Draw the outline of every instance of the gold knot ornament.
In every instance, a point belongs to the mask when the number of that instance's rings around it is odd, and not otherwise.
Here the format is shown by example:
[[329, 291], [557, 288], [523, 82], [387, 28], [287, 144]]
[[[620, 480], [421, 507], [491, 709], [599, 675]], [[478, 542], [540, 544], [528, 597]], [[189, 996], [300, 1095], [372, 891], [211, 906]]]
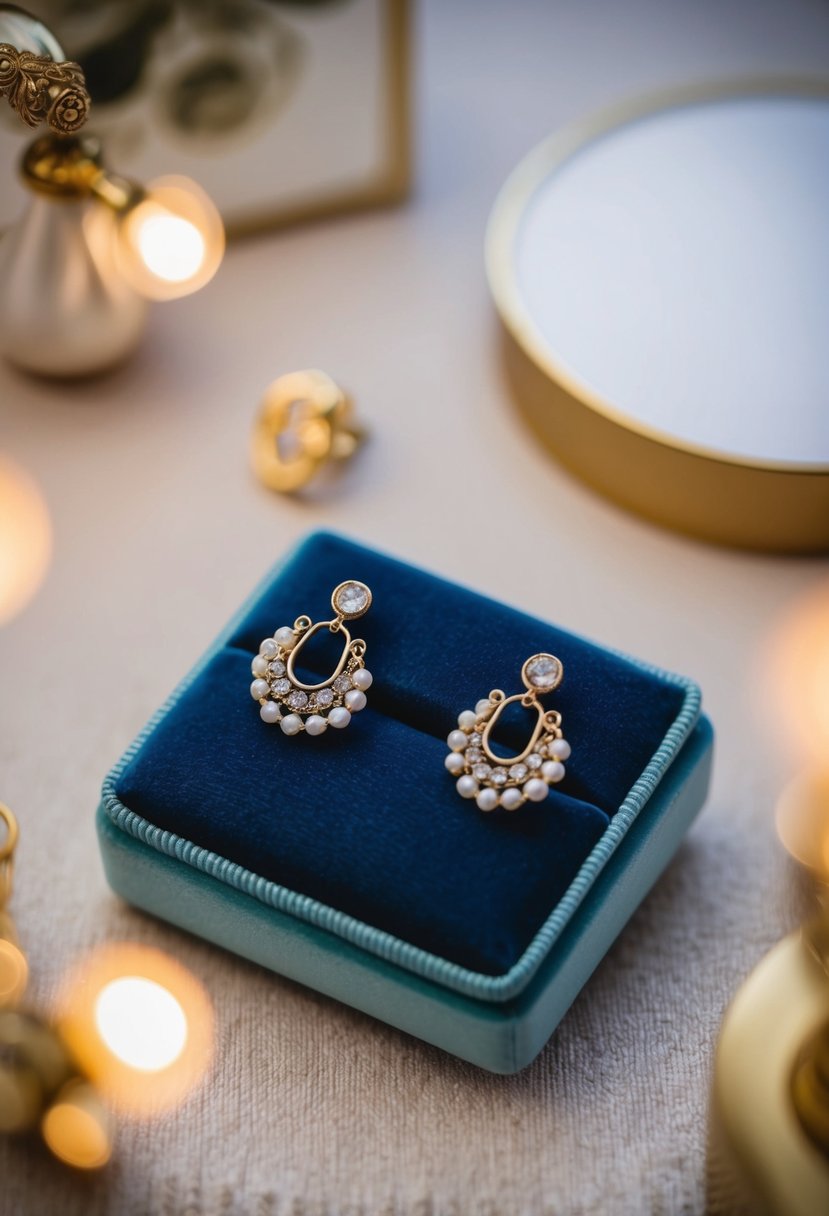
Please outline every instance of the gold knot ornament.
[[91, 105], [81, 66], [73, 61], [55, 61], [45, 55], [39, 55], [27, 50], [20, 50], [8, 43], [0, 43], [0, 95], [5, 96], [10, 106], [26, 125], [33, 128], [46, 123], [59, 135], [75, 134], [86, 123]]

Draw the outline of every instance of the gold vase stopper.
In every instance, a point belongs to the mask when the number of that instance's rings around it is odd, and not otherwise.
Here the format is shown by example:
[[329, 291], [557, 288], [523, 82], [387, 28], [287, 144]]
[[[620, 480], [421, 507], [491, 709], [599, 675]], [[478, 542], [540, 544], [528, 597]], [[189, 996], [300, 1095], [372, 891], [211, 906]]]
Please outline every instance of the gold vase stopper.
[[72, 135], [79, 131], [87, 121], [91, 104], [83, 71], [79, 64], [67, 59], [60, 44], [48, 28], [33, 15], [15, 5], [0, 4], [0, 97], [4, 97], [24, 125], [34, 128], [46, 122], [57, 135]]

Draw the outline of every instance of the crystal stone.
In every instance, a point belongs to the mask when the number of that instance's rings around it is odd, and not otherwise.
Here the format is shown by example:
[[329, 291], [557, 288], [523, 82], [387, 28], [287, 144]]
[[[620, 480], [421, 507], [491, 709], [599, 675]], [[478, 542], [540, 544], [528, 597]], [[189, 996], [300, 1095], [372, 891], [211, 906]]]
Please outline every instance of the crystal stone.
[[540, 768], [543, 762], [542, 756], [534, 753], [527, 757], [526, 763], [529, 770], [536, 770]]
[[496, 785], [502, 785], [508, 780], [508, 774], [506, 770], [502, 768], [497, 768], [492, 771], [490, 777], [491, 782]]
[[308, 701], [308, 694], [302, 690], [295, 690], [288, 696], [287, 701], [288, 705], [294, 709], [301, 709], [305, 707]]
[[468, 747], [465, 752], [465, 756], [467, 761], [472, 764], [477, 763], [483, 760], [483, 753], [479, 748], [473, 747]]
[[509, 768], [509, 775], [511, 779], [521, 782], [525, 779], [528, 773], [528, 769], [526, 765], [522, 763], [516, 763]]
[[479, 781], [484, 781], [490, 776], [491, 768], [487, 763], [476, 763], [472, 769], [472, 775]]
[[482, 740], [482, 735], [478, 732], [473, 732], [469, 738], [469, 745], [473, 747], [480, 747]]
[[325, 708], [331, 705], [334, 698], [334, 694], [330, 688], [325, 688], [316, 693], [315, 698], [318, 706]]
[[531, 659], [527, 664], [525, 670], [527, 680], [533, 687], [541, 689], [550, 688], [559, 680], [561, 671], [561, 664], [553, 655], [541, 654]]
[[352, 617], [363, 613], [368, 607], [370, 596], [368, 589], [361, 583], [354, 581], [343, 583], [337, 590], [334, 599], [335, 610], [348, 617]]
[[272, 692], [278, 696], [282, 696], [288, 693], [291, 688], [291, 684], [289, 680], [285, 678], [279, 678], [272, 685]]
[[286, 671], [286, 664], [280, 660], [275, 660], [268, 665], [268, 670], [272, 677], [278, 678], [284, 676]]
[[348, 691], [352, 686], [352, 680], [350, 675], [346, 673], [342, 673], [333, 683], [333, 688], [338, 692], [343, 693]]

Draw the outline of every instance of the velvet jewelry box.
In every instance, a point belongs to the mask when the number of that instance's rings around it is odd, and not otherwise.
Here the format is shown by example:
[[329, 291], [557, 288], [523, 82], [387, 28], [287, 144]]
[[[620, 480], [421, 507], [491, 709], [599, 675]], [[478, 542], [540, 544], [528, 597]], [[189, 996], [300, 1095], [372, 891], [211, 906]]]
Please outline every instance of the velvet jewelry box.
[[[106, 777], [98, 819], [100, 845], [110, 886], [132, 904], [494, 1072], [513, 1073], [534, 1059], [600, 960], [670, 859], [706, 797], [713, 737], [694, 682], [619, 655], [449, 582], [328, 533], [308, 536], [266, 579]], [[487, 814], [459, 796], [444, 763], [457, 715], [496, 688], [520, 692], [522, 663], [540, 650], [554, 653], [564, 663], [564, 682], [547, 700], [559, 712], [572, 752], [564, 779], [543, 802]], [[356, 631], [367, 642], [366, 664], [374, 676], [366, 706], [345, 729], [291, 736], [262, 721], [250, 694], [251, 662], [263, 638], [305, 613], [315, 621], [331, 619], [331, 590], [350, 578], [369, 584], [374, 603]], [[509, 722], [502, 742], [522, 749], [528, 725]], [[320, 657], [315, 679], [325, 679], [332, 667]]]

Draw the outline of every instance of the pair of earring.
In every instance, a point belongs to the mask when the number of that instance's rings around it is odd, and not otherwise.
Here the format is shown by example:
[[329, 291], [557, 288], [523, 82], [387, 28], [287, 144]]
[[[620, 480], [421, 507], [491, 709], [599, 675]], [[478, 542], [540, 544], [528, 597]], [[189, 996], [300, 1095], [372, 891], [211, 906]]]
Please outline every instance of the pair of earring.
[[[552, 786], [563, 779], [570, 748], [562, 733], [560, 712], [545, 709], [540, 699], [561, 684], [564, 666], [553, 654], [539, 653], [526, 660], [520, 673], [526, 690], [507, 697], [501, 689], [494, 689], [471, 710], [463, 710], [447, 740], [450, 750], [444, 763], [462, 797], [475, 800], [481, 811], [516, 810], [526, 802], [543, 802]], [[285, 735], [324, 733], [329, 727], [343, 730], [366, 704], [373, 677], [365, 665], [366, 642], [352, 636], [345, 622], [361, 618], [372, 605], [372, 592], [364, 583], [351, 579], [336, 586], [331, 596], [334, 618], [314, 623], [306, 614], [297, 618], [293, 626], [282, 626], [264, 640], [252, 662], [251, 696], [259, 703], [262, 721], [280, 726]], [[297, 674], [297, 660], [307, 642], [318, 632], [325, 630], [342, 635], [342, 650], [336, 668], [326, 679], [314, 684], [303, 682]], [[528, 743], [520, 753], [509, 757], [499, 756], [491, 746], [492, 731], [506, 708], [514, 702], [536, 712], [536, 721]]]

